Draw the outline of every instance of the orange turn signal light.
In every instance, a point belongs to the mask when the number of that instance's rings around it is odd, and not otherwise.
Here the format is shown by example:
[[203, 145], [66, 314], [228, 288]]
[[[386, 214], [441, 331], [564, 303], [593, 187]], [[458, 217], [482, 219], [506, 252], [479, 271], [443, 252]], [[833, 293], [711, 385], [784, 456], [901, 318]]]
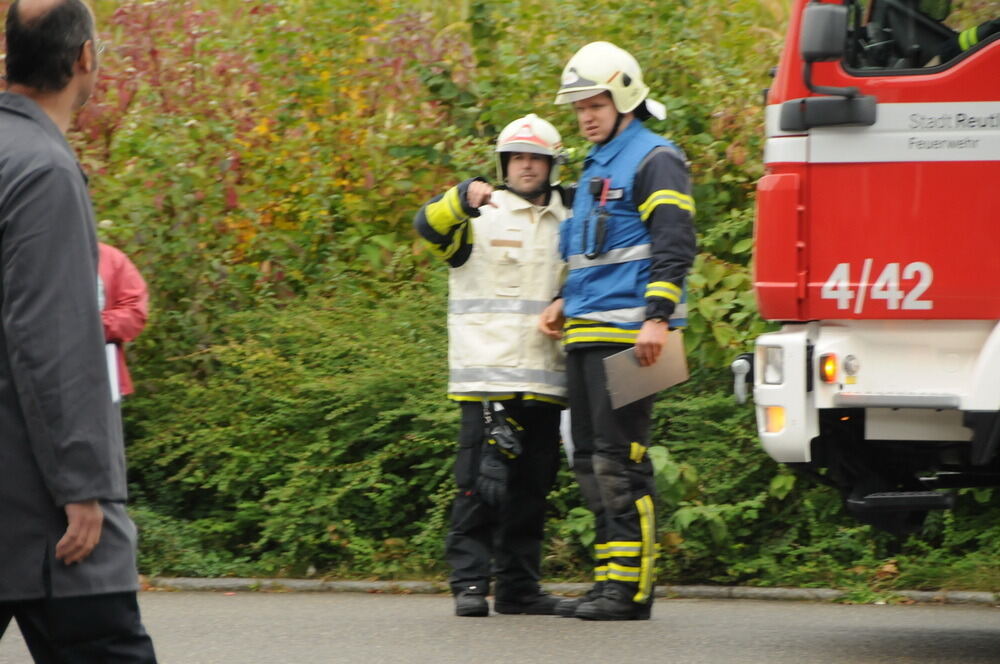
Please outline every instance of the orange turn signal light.
[[765, 407], [765, 431], [768, 433], [779, 433], [785, 429], [786, 423], [786, 415], [784, 407], [773, 406]]
[[825, 383], [834, 383], [837, 379], [837, 359], [836, 354], [827, 354], [821, 355], [819, 361], [819, 369], [820, 379]]

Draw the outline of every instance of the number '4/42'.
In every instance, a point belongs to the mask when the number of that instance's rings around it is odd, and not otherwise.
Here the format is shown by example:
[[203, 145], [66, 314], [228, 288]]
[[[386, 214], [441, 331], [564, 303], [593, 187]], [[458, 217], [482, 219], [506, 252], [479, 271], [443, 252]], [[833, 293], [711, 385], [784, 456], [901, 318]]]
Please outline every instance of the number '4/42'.
[[[838, 309], [843, 310], [849, 309], [853, 301], [855, 313], [861, 313], [866, 293], [870, 300], [884, 300], [887, 310], [929, 310], [933, 308], [933, 300], [921, 299], [933, 282], [933, 270], [930, 265], [924, 262], [911, 262], [901, 269], [899, 263], [887, 263], [877, 278], [869, 284], [868, 280], [874, 260], [865, 259], [860, 280], [856, 285], [851, 278], [851, 265], [847, 263], [837, 264], [821, 288], [820, 293], [821, 298], [836, 300]], [[901, 284], [914, 279], [918, 280], [907, 292]]]

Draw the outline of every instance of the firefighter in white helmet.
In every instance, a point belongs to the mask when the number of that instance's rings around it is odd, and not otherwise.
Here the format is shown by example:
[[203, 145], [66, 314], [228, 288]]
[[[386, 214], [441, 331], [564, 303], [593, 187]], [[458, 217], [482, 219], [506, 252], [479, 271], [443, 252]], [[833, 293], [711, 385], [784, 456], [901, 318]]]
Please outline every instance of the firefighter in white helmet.
[[499, 135], [496, 145], [497, 178], [503, 184], [495, 187], [482, 178], [471, 178], [451, 188], [423, 206], [413, 222], [422, 239], [449, 265], [449, 395], [461, 408], [459, 444], [454, 470], [457, 487], [444, 554], [452, 570], [449, 580], [456, 602], [456, 616], [488, 616], [486, 597], [492, 576], [496, 577], [494, 609], [499, 613], [553, 614], [559, 598], [543, 593], [539, 585], [542, 538], [547, 495], [555, 479], [560, 455], [559, 418], [566, 399], [564, 356], [559, 344], [537, 330], [537, 316], [557, 295], [566, 268], [558, 253], [559, 224], [568, 216], [557, 175], [562, 150], [560, 133], [549, 123], [532, 114], [509, 123]]
[[568, 275], [561, 295], [541, 315], [540, 329], [552, 338], [563, 338], [567, 354], [567, 380], [576, 477], [596, 523], [595, 585], [584, 598], [563, 600], [557, 607], [558, 614], [594, 620], [648, 619], [651, 610], [656, 550], [652, 465], [647, 453], [654, 394], [613, 410], [607, 390], [603, 359], [633, 346], [640, 365], [648, 366], [659, 360], [669, 329], [685, 325], [684, 281], [696, 253], [692, 218], [694, 210], [685, 155], [675, 144], [645, 128], [642, 121], [653, 116], [663, 119], [664, 106], [650, 99], [640, 67], [629, 53], [609, 42], [594, 42], [581, 48], [566, 64], [555, 103], [573, 105], [581, 132], [593, 145], [587, 156], [570, 217], [561, 228], [561, 254], [568, 264]]

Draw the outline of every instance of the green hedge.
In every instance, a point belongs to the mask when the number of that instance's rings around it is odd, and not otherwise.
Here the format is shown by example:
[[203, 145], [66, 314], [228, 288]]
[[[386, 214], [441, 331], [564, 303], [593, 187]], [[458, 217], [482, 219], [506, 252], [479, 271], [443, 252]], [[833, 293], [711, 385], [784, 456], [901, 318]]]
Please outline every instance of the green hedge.
[[[428, 297], [422, 286], [373, 284], [372, 291], [349, 286], [280, 308], [266, 305], [228, 316], [222, 325], [229, 340], [205, 349], [206, 375], [195, 382], [185, 372], [148, 382], [147, 389], [130, 404], [130, 458], [138, 501], [144, 508], [192, 522], [178, 542], [231, 556], [236, 570], [249, 560], [263, 573], [303, 574], [310, 568], [341, 574], [412, 574], [435, 567], [445, 506], [450, 494], [450, 446], [456, 421], [454, 410], [444, 399], [447, 358], [442, 354], [443, 316], [439, 299]], [[179, 572], [172, 561], [184, 557], [160, 547], [144, 548], [145, 562], [152, 571]]]

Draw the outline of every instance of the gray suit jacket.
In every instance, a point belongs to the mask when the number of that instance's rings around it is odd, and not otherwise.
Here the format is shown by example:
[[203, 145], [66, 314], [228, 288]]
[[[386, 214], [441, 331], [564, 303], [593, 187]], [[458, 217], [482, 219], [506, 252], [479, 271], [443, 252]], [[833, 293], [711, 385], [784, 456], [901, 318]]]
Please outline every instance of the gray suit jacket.
[[[137, 583], [135, 564], [135, 528], [125, 512], [126, 479], [120, 415], [111, 395], [97, 292], [97, 248], [93, 214], [85, 177], [61, 132], [34, 101], [13, 93], [0, 93], [0, 601], [87, 595], [135, 590]], [[66, 530], [65, 503], [101, 499], [105, 517], [100, 543], [86, 560], [70, 568], [54, 558], [55, 545]]]

